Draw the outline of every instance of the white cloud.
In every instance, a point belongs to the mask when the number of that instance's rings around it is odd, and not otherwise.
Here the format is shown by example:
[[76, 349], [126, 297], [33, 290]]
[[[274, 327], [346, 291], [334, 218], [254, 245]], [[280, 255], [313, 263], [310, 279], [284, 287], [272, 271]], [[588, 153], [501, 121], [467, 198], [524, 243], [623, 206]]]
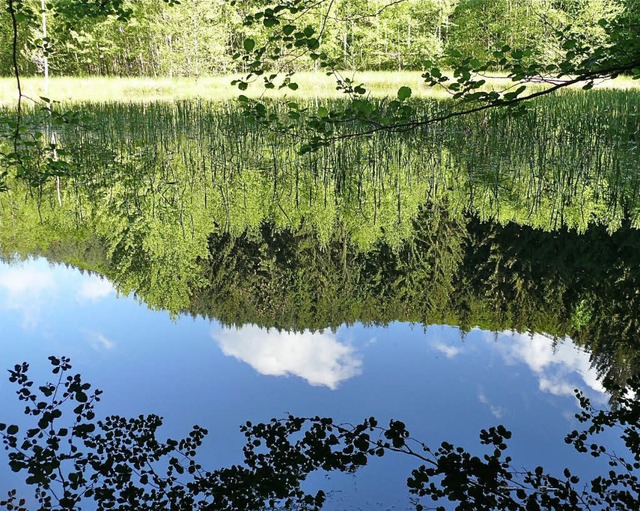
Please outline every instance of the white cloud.
[[316, 386], [325, 386], [331, 389], [336, 389], [340, 383], [361, 373], [361, 360], [357, 357], [353, 347], [339, 342], [335, 334], [304, 331], [300, 333], [279, 332], [275, 330], [266, 330], [252, 325], [236, 329], [225, 328], [212, 333], [212, 337], [216, 340], [225, 355], [234, 357], [247, 363], [261, 374], [273, 376], [295, 375], [304, 379], [310, 384]]
[[9, 292], [9, 298], [15, 298], [27, 295], [38, 295], [45, 290], [55, 287], [55, 284], [51, 272], [32, 268], [18, 268], [10, 267], [0, 271], [0, 286]]
[[444, 354], [448, 358], [453, 358], [459, 354], [463, 351], [459, 348], [451, 346], [448, 346], [439, 342], [433, 343], [433, 348], [438, 351]]
[[503, 332], [509, 338], [497, 345], [506, 362], [512, 364], [518, 362], [525, 363], [538, 377], [540, 390], [559, 396], [568, 395], [573, 395], [576, 387], [586, 387], [603, 394], [605, 390], [590, 362], [588, 353], [575, 345], [568, 338], [555, 341], [550, 337], [540, 334], [527, 335], [509, 332]]
[[115, 347], [115, 343], [102, 334], [95, 332], [87, 332], [88, 339], [90, 344], [96, 351], [109, 350], [113, 349]]
[[105, 278], [95, 275], [90, 275], [83, 280], [81, 287], [78, 293], [79, 298], [92, 301], [96, 301], [109, 295], [114, 291], [112, 284]]
[[[589, 352], [575, 345], [569, 338], [555, 339], [543, 334], [522, 334], [510, 331], [498, 332], [483, 331], [477, 328], [469, 332], [469, 341], [480, 339], [493, 351], [498, 353], [507, 365], [525, 364], [536, 376], [540, 391], [559, 396], [573, 396], [576, 389], [596, 391], [604, 399], [606, 391], [595, 370], [591, 365]], [[463, 354], [469, 356], [468, 346], [454, 346], [438, 341], [431, 343], [432, 348], [451, 358]], [[490, 407], [493, 414], [499, 418], [504, 411], [491, 405], [482, 393], [479, 397], [480, 401]]]
[[34, 329], [39, 320], [42, 299], [45, 292], [55, 289], [56, 285], [51, 271], [27, 267], [10, 267], [2, 266], [0, 270], [0, 289], [5, 289], [6, 295], [4, 307], [10, 310], [16, 310], [21, 312], [23, 316], [23, 328], [28, 329]]
[[502, 419], [504, 417], [505, 411], [502, 407], [497, 406], [491, 403], [484, 393], [485, 392], [479, 391], [478, 395], [478, 399], [482, 404], [486, 404], [493, 416], [498, 419]]

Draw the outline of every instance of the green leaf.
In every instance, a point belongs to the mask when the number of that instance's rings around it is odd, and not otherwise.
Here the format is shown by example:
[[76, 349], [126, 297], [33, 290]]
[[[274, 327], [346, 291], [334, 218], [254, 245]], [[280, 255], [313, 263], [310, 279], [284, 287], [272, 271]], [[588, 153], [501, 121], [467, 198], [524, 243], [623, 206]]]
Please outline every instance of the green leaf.
[[25, 468], [25, 464], [19, 461], [14, 460], [9, 462], [10, 469], [14, 472], [18, 472], [24, 468]]
[[276, 25], [278, 22], [277, 18], [269, 17], [270, 18], [266, 18], [263, 20], [263, 24], [266, 28], [270, 28]]
[[296, 27], [293, 25], [285, 25], [282, 30], [284, 34], [288, 36], [292, 34], [294, 32]]
[[400, 101], [403, 101], [409, 98], [412, 94], [412, 90], [410, 87], [406, 86], [402, 86], [397, 92], [397, 96]]
[[373, 108], [371, 104], [368, 101], [360, 99], [361, 100], [354, 100], [353, 103], [354, 108], [360, 113], [364, 115], [368, 115], [372, 112]]
[[323, 107], [319, 107], [317, 111], [317, 113], [318, 117], [323, 118], [327, 117], [329, 114], [329, 112], [327, 108]]
[[249, 38], [244, 40], [244, 48], [246, 52], [252, 52], [255, 47], [255, 42], [253, 39]]

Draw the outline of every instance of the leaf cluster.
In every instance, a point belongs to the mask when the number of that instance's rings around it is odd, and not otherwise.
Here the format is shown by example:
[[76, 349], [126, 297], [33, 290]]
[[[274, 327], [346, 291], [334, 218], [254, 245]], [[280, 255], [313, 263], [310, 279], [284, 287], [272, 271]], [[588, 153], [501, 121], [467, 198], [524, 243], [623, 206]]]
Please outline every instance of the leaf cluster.
[[[640, 48], [631, 28], [639, 25], [636, 0], [629, 0], [626, 10], [612, 20], [604, 18], [598, 22], [605, 34], [606, 44], [594, 44], [584, 33], [574, 30], [570, 24], [553, 27], [554, 36], [562, 41], [560, 56], [551, 64], [536, 56], [533, 49], [514, 48], [506, 44], [497, 45], [490, 60], [482, 61], [453, 50], [443, 59], [454, 67], [451, 73], [445, 73], [437, 62], [425, 61], [423, 77], [426, 86], [443, 88], [454, 99], [447, 110], [435, 116], [420, 118], [406, 101], [411, 95], [411, 89], [405, 85], [398, 90], [397, 97], [379, 107], [369, 100], [365, 86], [344, 77], [339, 69], [339, 62], [322, 49], [322, 35], [333, 7], [333, 2], [317, 2], [310, 0], [293, 0], [277, 3], [248, 15], [245, 20], [245, 26], [261, 25], [266, 33], [266, 41], [259, 45], [253, 38], [245, 40], [244, 50], [233, 57], [248, 69], [248, 74], [232, 82], [244, 93], [258, 76], [263, 78], [264, 90], [288, 87], [294, 91], [298, 85], [292, 81], [295, 61], [307, 57], [316, 62], [318, 67], [336, 79], [336, 88], [349, 98], [350, 103], [343, 108], [330, 110], [299, 110], [294, 102], [291, 106], [289, 116], [296, 123], [282, 123], [261, 99], [249, 99], [243, 93], [239, 98], [247, 116], [266, 127], [280, 133], [294, 131], [304, 139], [300, 153], [315, 151], [338, 139], [367, 135], [379, 131], [399, 132], [491, 108], [507, 107], [515, 114], [522, 114], [526, 102], [563, 88], [578, 84], [585, 90], [591, 89], [597, 81], [616, 77], [625, 73], [640, 78]], [[509, 83], [503, 88], [486, 87], [488, 72], [497, 68], [506, 73]], [[323, 21], [318, 30], [299, 24], [305, 14], [315, 11]], [[530, 84], [543, 86], [531, 89]], [[285, 77], [277, 84], [283, 72]]]
[[[192, 510], [262, 509], [280, 507], [318, 511], [327, 499], [323, 490], [310, 494], [301, 488], [308, 475], [318, 470], [354, 473], [373, 459], [393, 453], [413, 458], [418, 464], [407, 480], [407, 487], [417, 510], [431, 509], [446, 510], [445, 501], [459, 511], [504, 509], [509, 511], [609, 509], [636, 509], [640, 503], [640, 485], [636, 471], [640, 468], [640, 407], [634, 397], [622, 397], [615, 408], [595, 410], [584, 395], [577, 393], [583, 411], [576, 417], [589, 426], [583, 431], [572, 431], [565, 440], [581, 452], [590, 452], [594, 457], [608, 456], [611, 469], [581, 487], [579, 478], [566, 468], [558, 477], [537, 466], [532, 470], [516, 468], [510, 456], [505, 455], [512, 433], [501, 425], [480, 431], [479, 440], [485, 451], [481, 456], [445, 441], [435, 449], [413, 438], [403, 421], [393, 420], [383, 427], [373, 416], [357, 424], [341, 424], [324, 417], [287, 417], [256, 424], [249, 422], [240, 427], [245, 436], [244, 464], [207, 472], [194, 458], [208, 431], [197, 426], [183, 440], [160, 440], [157, 435], [163, 419], [154, 415], [127, 418], [113, 416], [97, 421], [94, 409], [102, 394], [76, 374], [72, 376], [69, 358], [49, 357], [56, 381], [36, 387], [28, 375], [28, 363], [18, 364], [10, 372], [10, 381], [16, 385], [18, 398], [26, 403], [25, 414], [37, 424], [21, 433], [19, 425], [0, 423], [0, 436], [9, 455], [9, 465], [14, 472], [26, 472], [26, 484], [33, 486], [39, 511], [76, 509], [92, 500], [97, 509]], [[588, 444], [590, 438], [613, 426], [622, 428], [622, 438], [631, 457], [629, 461], [604, 445]], [[12, 490], [0, 504], [9, 510], [26, 511], [27, 501]]]

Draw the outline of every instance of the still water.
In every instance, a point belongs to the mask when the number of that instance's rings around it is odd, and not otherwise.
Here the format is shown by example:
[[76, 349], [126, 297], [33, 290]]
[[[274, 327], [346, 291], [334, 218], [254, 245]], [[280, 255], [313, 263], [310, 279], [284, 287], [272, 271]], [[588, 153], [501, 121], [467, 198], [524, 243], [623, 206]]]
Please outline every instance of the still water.
[[[373, 415], [383, 421], [402, 418], [416, 437], [435, 445], [444, 440], [475, 448], [479, 429], [505, 423], [513, 431], [512, 456], [524, 466], [542, 465], [552, 470], [584, 461], [561, 439], [577, 425], [573, 415], [579, 410], [572, 390], [577, 387], [602, 405], [608, 399], [586, 352], [567, 339], [554, 340], [544, 335], [486, 331], [476, 328], [464, 333], [452, 326], [393, 323], [383, 327], [346, 326], [333, 330], [291, 333], [249, 325], [235, 329], [202, 319], [182, 318], [172, 322], [167, 313], [150, 311], [131, 297], [118, 297], [108, 280], [33, 258], [20, 264], [0, 266], [0, 297], [2, 332], [2, 361], [7, 365], [26, 360], [31, 362], [34, 377], [41, 382], [51, 377], [46, 358], [52, 354], [66, 354], [83, 377], [105, 391], [98, 415], [156, 413], [166, 418], [165, 434], [179, 438], [195, 423], [210, 429], [202, 454], [205, 466], [214, 467], [240, 462], [243, 439], [237, 427], [247, 420], [258, 422], [291, 414], [302, 416], [330, 416], [345, 422], [356, 422]], [[356, 476], [317, 477], [312, 484], [331, 491], [328, 508], [403, 509], [410, 505], [404, 481], [416, 464], [398, 456], [373, 463]], [[4, 415], [22, 410], [5, 380], [0, 387], [0, 406]], [[15, 485], [15, 479], [2, 477], [2, 491]]]
[[[38, 383], [48, 379], [48, 355], [69, 356], [76, 371], [105, 393], [97, 416], [157, 413], [165, 418], [164, 434], [180, 438], [196, 423], [210, 430], [199, 459], [207, 469], [242, 462], [241, 424], [287, 416], [326, 416], [351, 424], [375, 415], [383, 425], [391, 419], [403, 420], [414, 437], [435, 446], [445, 440], [478, 452], [478, 430], [503, 423], [515, 434], [509, 448], [516, 467], [571, 468], [587, 477], [599, 467], [563, 442], [564, 435], [576, 427], [576, 388], [602, 406], [612, 398], [611, 383], [624, 383], [639, 368], [640, 306], [639, 132], [635, 114], [639, 101], [633, 93], [605, 96], [566, 94], [514, 120], [493, 112], [400, 136], [384, 134], [341, 144], [313, 155], [298, 156], [294, 144], [249, 124], [234, 107], [201, 104], [87, 105], [90, 129], [70, 128], [59, 134], [60, 154], [70, 162], [59, 182], [37, 170], [44, 150], [31, 155], [34, 171], [10, 182], [10, 190], [0, 195], [0, 363], [7, 368], [27, 360]], [[416, 463], [401, 455], [376, 460], [354, 475], [316, 474], [307, 484], [329, 492], [328, 509], [404, 509], [410, 506], [405, 480]], [[23, 409], [6, 380], [0, 383], [0, 420], [20, 423]], [[2, 468], [0, 492], [22, 484]]]

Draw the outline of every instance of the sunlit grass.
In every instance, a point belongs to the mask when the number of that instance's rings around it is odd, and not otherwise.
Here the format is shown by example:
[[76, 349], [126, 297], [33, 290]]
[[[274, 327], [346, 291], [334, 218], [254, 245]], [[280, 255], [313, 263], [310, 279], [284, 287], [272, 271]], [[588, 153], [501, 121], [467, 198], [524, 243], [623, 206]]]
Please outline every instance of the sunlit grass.
[[[52, 99], [65, 102], [84, 102], [88, 101], [105, 102], [143, 102], [164, 101], [185, 99], [228, 100], [237, 96], [239, 92], [231, 83], [233, 76], [222, 76], [195, 78], [171, 78], [55, 77], [50, 80], [48, 96]], [[344, 72], [343, 77], [353, 79], [355, 83], [363, 83], [374, 97], [394, 97], [399, 87], [405, 85], [411, 87], [415, 97], [446, 97], [444, 90], [430, 88], [425, 85], [419, 72], [401, 72]], [[331, 99], [340, 97], [342, 93], [336, 90], [335, 77], [329, 77], [322, 73], [300, 73], [294, 77], [299, 86], [297, 92], [289, 89], [269, 91], [269, 97], [289, 97], [293, 98], [312, 97]], [[15, 102], [17, 96], [15, 80], [11, 78], [0, 78], [0, 105], [8, 105]], [[43, 78], [38, 77], [23, 78], [23, 92], [26, 96], [36, 99], [41, 96], [45, 95]], [[598, 87], [610, 87], [618, 89], [640, 89], [640, 83], [624, 77], [600, 83]], [[507, 84], [506, 77], [497, 74], [487, 81], [487, 87], [503, 87]], [[252, 87], [245, 94], [255, 96], [262, 92], [261, 86], [257, 85]]]
[[[230, 84], [234, 76], [217, 76], [198, 78], [167, 78], [57, 77], [50, 80], [48, 97], [60, 101], [95, 102], [141, 101], [146, 102], [187, 99], [228, 100], [237, 97], [239, 90]], [[358, 83], [364, 83], [375, 97], [394, 96], [401, 85], [409, 85], [417, 96], [443, 96], [442, 92], [427, 88], [422, 81], [418, 72], [370, 72], [357, 74], [345, 73], [344, 77], [352, 78]], [[336, 82], [334, 77], [329, 77], [322, 73], [300, 73], [294, 78], [299, 87], [297, 91], [286, 89], [269, 91], [268, 97], [284, 97], [299, 98], [303, 97], [334, 98], [341, 97], [342, 93], [336, 90]], [[36, 99], [44, 95], [43, 80], [37, 77], [23, 78], [23, 91], [26, 96]], [[0, 82], [0, 104], [6, 105], [15, 101], [16, 95], [15, 81], [9, 78], [2, 78]], [[264, 91], [258, 83], [251, 87], [245, 94], [249, 96], [258, 96]]]

